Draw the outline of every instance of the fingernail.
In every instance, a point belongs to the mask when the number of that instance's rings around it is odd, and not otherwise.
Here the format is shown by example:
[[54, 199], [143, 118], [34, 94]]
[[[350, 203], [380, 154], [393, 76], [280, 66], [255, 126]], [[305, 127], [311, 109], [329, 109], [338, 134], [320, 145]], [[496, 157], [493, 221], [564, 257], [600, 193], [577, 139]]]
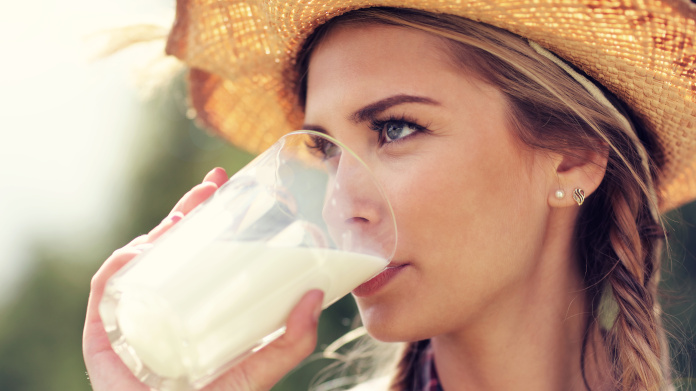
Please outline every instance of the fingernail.
[[223, 168], [219, 167], [215, 167], [215, 168], [208, 172], [204, 177], [204, 183], [208, 177], [220, 171], [225, 172]]

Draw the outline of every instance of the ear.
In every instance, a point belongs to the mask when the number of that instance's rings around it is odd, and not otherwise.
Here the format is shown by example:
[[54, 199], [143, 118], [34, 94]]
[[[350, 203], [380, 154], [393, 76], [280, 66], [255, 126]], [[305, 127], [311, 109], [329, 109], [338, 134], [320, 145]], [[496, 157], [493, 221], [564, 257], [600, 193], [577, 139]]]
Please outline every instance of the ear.
[[[603, 179], [605, 174], [608, 158], [608, 149], [603, 146], [595, 150], [580, 151], [572, 154], [557, 154], [553, 159], [556, 179], [548, 182], [552, 184], [548, 190], [548, 198], [549, 206], [557, 208], [579, 206], [573, 197], [573, 192], [577, 189], [581, 190], [586, 198], [596, 191]], [[563, 197], [558, 197], [558, 191], [563, 192]]]

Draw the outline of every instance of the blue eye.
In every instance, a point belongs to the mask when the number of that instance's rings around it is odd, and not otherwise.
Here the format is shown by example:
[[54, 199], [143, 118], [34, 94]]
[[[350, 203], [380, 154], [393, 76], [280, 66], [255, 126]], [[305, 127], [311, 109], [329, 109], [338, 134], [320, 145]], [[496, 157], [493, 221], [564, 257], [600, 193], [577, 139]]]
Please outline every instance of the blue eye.
[[415, 127], [405, 122], [390, 122], [385, 125], [384, 131], [385, 141], [389, 142], [397, 140], [407, 136], [417, 131]]
[[391, 118], [386, 120], [372, 120], [370, 127], [373, 130], [379, 133], [380, 141], [382, 143], [390, 143], [407, 137], [412, 134], [426, 130], [426, 128], [412, 121], [402, 118], [399, 119]]

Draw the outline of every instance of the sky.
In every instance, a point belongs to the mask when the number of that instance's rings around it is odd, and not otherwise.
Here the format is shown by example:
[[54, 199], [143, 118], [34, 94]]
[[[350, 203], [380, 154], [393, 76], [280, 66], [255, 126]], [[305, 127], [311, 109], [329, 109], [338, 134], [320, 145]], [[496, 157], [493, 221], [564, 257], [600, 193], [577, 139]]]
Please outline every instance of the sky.
[[93, 61], [94, 48], [104, 42], [102, 30], [143, 23], [169, 26], [173, 18], [174, 0], [39, 0], [30, 2], [14, 1], [0, 13], [0, 121], [2, 136], [0, 143], [0, 303], [15, 286], [29, 266], [28, 247], [38, 239], [60, 242], [89, 242], [105, 231], [120, 207], [119, 201], [126, 179], [126, 166], [123, 161], [132, 158], [128, 151], [138, 140], [135, 114], [143, 99], [134, 81], [135, 69], [152, 58], [151, 53], [160, 52], [161, 47], [155, 44], [121, 53], [105, 60]]

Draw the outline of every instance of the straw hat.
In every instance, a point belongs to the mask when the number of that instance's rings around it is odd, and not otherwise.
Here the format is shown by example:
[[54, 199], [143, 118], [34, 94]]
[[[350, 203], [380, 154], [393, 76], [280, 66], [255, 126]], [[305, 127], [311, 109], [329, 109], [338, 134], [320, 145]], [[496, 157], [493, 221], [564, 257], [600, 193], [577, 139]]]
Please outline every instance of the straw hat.
[[301, 126], [302, 113], [295, 107], [293, 66], [294, 60], [304, 41], [315, 27], [336, 16], [355, 9], [375, 6], [404, 7], [458, 15], [503, 28], [537, 42], [579, 68], [609, 89], [628, 104], [656, 135], [666, 155], [661, 179], [662, 210], [672, 209], [696, 198], [696, 22], [696, 4], [686, 0], [495, 0], [307, 0], [303, 1], [257, 0], [177, 0], [176, 20], [167, 44], [167, 53], [175, 55], [191, 68], [189, 75], [190, 99], [199, 122], [236, 145], [254, 152], [262, 151], [282, 135]]

